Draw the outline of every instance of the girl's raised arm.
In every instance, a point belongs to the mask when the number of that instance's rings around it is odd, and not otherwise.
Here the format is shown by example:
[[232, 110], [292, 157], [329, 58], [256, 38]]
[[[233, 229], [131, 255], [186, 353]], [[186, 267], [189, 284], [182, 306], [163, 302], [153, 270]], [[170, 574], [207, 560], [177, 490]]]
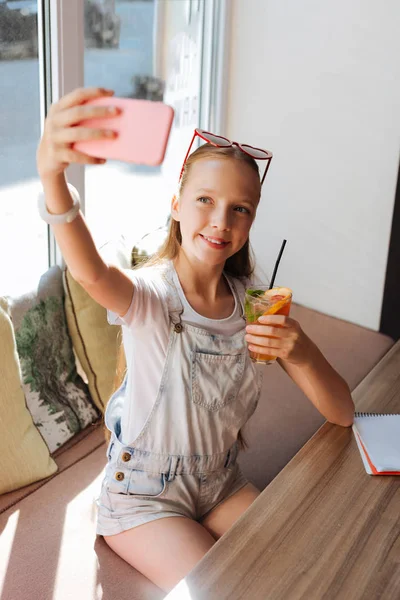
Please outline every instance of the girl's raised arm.
[[[65, 170], [70, 163], [93, 164], [104, 164], [104, 160], [88, 156], [73, 149], [71, 144], [81, 140], [109, 138], [116, 135], [106, 129], [106, 119], [104, 129], [92, 129], [77, 125], [83, 120], [89, 118], [115, 116], [115, 109], [110, 110], [106, 107], [84, 105], [88, 99], [107, 95], [111, 96], [113, 92], [97, 88], [77, 89], [65, 96], [57, 103], [52, 106], [46, 119], [44, 132], [37, 151], [37, 166], [43, 187], [47, 211], [53, 214], [62, 214], [72, 209], [73, 201], [65, 177]], [[116, 267], [108, 266], [103, 260], [97, 250], [82, 213], [80, 211], [72, 222], [52, 225], [57, 242], [73, 278], [80, 283], [97, 302], [106, 308], [122, 316], [127, 312], [132, 299], [134, 288], [132, 281]]]

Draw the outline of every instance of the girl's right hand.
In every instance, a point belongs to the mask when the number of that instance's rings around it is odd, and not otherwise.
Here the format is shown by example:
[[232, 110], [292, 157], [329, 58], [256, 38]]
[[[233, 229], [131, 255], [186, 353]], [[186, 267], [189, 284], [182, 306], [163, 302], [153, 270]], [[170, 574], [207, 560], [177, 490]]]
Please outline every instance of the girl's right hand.
[[90, 164], [104, 164], [106, 160], [89, 156], [73, 149], [73, 143], [84, 140], [108, 139], [117, 137], [117, 133], [106, 128], [106, 122], [104, 129], [95, 129], [79, 126], [80, 121], [91, 118], [114, 117], [121, 112], [118, 108], [112, 107], [84, 105], [87, 101], [95, 98], [114, 95], [114, 91], [101, 88], [79, 88], [64, 96], [56, 103], [52, 104], [45, 120], [44, 131], [37, 150], [37, 166], [39, 175], [42, 180], [62, 173], [71, 163]]

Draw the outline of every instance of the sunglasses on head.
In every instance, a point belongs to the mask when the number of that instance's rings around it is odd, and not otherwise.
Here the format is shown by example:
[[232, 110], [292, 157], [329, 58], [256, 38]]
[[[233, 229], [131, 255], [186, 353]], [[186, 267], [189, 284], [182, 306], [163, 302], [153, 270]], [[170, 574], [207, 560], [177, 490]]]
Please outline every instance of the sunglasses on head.
[[261, 186], [263, 183], [265, 178], [271, 161], [273, 156], [272, 153], [267, 150], [253, 147], [247, 144], [243, 144], [232, 141], [224, 137], [196, 128], [182, 166], [179, 178], [179, 182], [182, 177], [184, 168], [192, 146], [197, 135], [206, 142], [216, 147], [220, 148], [236, 146], [242, 151], [254, 159], [259, 160], [266, 160], [267, 162], [261, 181]]

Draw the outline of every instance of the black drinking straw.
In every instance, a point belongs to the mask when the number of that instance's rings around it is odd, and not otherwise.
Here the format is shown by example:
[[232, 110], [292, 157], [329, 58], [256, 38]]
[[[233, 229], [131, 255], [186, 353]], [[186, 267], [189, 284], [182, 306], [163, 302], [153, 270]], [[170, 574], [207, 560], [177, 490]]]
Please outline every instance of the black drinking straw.
[[284, 238], [278, 257], [275, 266], [271, 281], [269, 288], [270, 290], [273, 287], [275, 279], [279, 265], [287, 240], [285, 239]]

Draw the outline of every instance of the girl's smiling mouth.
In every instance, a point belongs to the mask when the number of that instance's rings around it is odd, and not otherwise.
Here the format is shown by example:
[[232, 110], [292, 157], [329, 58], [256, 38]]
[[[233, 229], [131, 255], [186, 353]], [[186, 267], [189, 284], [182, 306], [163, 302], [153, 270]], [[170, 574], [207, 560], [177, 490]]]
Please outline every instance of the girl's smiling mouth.
[[227, 247], [230, 243], [229, 241], [226, 241], [220, 238], [216, 238], [207, 236], [200, 234], [199, 233], [200, 236], [205, 242], [208, 246], [217, 249], [223, 249]]

